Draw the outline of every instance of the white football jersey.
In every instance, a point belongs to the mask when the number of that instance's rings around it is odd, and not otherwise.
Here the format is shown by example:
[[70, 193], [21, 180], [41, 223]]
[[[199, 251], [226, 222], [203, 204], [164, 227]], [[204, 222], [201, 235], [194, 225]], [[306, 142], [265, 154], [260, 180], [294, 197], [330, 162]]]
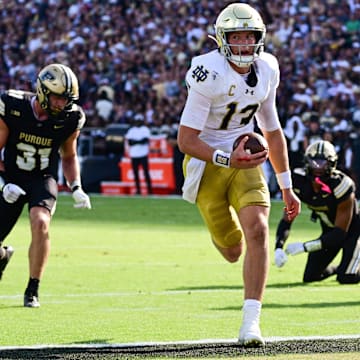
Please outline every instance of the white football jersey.
[[250, 74], [246, 76], [241, 75], [232, 69], [225, 57], [220, 54], [217, 49], [208, 53], [193, 58], [191, 66], [186, 75], [186, 80], [189, 90], [188, 98], [181, 119], [181, 124], [201, 131], [200, 138], [211, 146], [226, 151], [231, 151], [233, 142], [240, 134], [253, 131], [254, 127], [254, 115], [256, 117], [259, 128], [270, 131], [280, 128], [280, 124], [275, 104], [275, 98], [280, 76], [278, 62], [273, 55], [263, 52], [256, 58]]

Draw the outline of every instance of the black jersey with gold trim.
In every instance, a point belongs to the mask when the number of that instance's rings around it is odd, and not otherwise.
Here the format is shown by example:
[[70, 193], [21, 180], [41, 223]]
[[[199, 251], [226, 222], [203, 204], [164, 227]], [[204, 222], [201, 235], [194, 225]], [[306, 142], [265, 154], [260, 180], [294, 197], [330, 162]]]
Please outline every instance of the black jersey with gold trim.
[[[352, 179], [344, 173], [335, 169], [326, 181], [327, 182], [320, 182], [321, 188], [320, 192], [315, 192], [312, 185], [312, 181], [307, 176], [305, 170], [301, 168], [298, 168], [293, 170], [292, 174], [294, 191], [300, 199], [303, 202], [313, 211], [312, 218], [314, 219], [318, 218], [324, 231], [329, 230], [334, 227], [337, 209], [339, 204], [350, 196], [355, 190], [355, 185]], [[357, 203], [355, 199], [353, 219], [350, 228], [354, 228], [355, 224], [359, 224], [359, 216], [357, 212]]]
[[35, 174], [48, 174], [57, 178], [59, 155], [59, 149], [62, 143], [72, 134], [78, 129], [82, 128], [85, 122], [85, 115], [82, 109], [75, 103], [69, 111], [65, 111], [60, 114], [56, 118], [52, 117], [44, 121], [40, 121], [35, 117], [31, 103], [36, 94], [17, 90], [9, 90], [1, 94], [0, 99], [0, 116], [6, 124], [9, 130], [9, 133], [3, 156], [7, 178], [13, 182], [19, 177], [22, 179]]

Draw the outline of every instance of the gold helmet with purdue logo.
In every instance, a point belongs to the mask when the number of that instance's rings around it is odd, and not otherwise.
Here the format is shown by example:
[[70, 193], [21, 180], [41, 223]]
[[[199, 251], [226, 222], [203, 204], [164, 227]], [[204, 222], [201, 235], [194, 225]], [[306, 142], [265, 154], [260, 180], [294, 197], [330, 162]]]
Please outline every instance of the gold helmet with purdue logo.
[[[260, 15], [255, 9], [248, 5], [243, 3], [238, 3], [234, 4], [231, 4], [224, 9], [219, 15], [216, 21], [215, 28], [216, 41], [222, 54], [230, 61], [239, 67], [248, 67], [253, 63], [256, 57], [263, 49], [266, 32], [266, 28]], [[254, 51], [252, 55], [241, 55], [241, 46], [251, 46], [246, 44], [240, 45], [234, 45], [239, 47], [239, 54], [237, 55], [232, 52], [231, 48], [232, 44], [228, 44], [228, 33], [238, 31], [253, 31], [256, 38], [256, 43], [253, 45]]]
[[333, 145], [328, 141], [320, 140], [313, 143], [308, 146], [305, 152], [305, 169], [308, 175], [312, 177], [326, 177], [330, 176], [333, 171], [336, 167], [338, 158], [336, 151]]
[[57, 115], [59, 112], [50, 109], [49, 98], [50, 93], [66, 98], [68, 102], [66, 107], [69, 108], [79, 97], [79, 87], [77, 78], [73, 72], [68, 66], [61, 64], [50, 64], [42, 69], [39, 74], [37, 79], [36, 90], [37, 98], [42, 108], [53, 115]]

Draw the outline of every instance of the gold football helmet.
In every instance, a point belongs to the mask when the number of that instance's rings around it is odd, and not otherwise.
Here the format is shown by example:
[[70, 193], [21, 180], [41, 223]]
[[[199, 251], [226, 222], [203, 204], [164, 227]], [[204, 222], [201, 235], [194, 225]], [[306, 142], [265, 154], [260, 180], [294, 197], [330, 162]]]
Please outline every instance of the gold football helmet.
[[68, 101], [67, 108], [71, 106], [73, 102], [79, 99], [79, 89], [77, 77], [69, 67], [62, 64], [50, 64], [42, 69], [39, 74], [37, 79], [36, 90], [37, 98], [42, 108], [53, 115], [58, 115], [50, 109], [49, 102], [49, 95], [53, 94], [65, 97]]
[[[215, 28], [216, 41], [220, 49], [220, 52], [230, 61], [239, 67], [247, 67], [253, 63], [256, 57], [263, 49], [266, 32], [266, 28], [260, 15], [254, 8], [244, 3], [234, 3], [226, 7], [219, 15], [216, 21]], [[239, 55], [234, 55], [231, 49], [232, 44], [229, 44], [227, 40], [227, 33], [237, 31], [254, 31], [256, 39], [256, 44], [254, 44], [254, 51], [253, 55], [241, 55], [241, 47], [246, 45], [234, 45], [239, 47]]]
[[311, 176], [318, 177], [329, 176], [335, 170], [337, 163], [338, 157], [335, 149], [333, 145], [328, 141], [320, 140], [313, 143], [308, 146], [305, 152], [305, 167], [307, 174]]

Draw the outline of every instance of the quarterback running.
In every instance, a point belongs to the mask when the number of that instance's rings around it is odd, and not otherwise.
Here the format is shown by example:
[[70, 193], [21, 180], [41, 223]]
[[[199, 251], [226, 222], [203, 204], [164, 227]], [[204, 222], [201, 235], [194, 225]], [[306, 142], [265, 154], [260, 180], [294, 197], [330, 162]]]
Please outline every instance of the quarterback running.
[[[185, 178], [183, 189], [183, 199], [196, 204], [209, 230], [213, 244], [228, 262], [237, 262], [241, 254], [244, 240], [246, 244], [243, 272], [244, 290], [243, 319], [239, 334], [239, 342], [246, 346], [260, 346], [265, 343], [260, 330], [260, 318], [262, 302], [268, 273], [269, 259], [269, 235], [268, 220], [270, 208], [270, 199], [268, 187], [261, 165], [269, 158], [275, 171], [289, 218], [294, 219], [300, 211], [300, 201], [292, 190], [291, 175], [289, 168], [286, 143], [278, 117], [275, 101], [280, 76], [278, 61], [274, 56], [264, 51], [266, 28], [258, 11], [245, 3], [235, 3], [226, 7], [218, 16], [215, 26], [215, 38], [218, 48], [205, 54], [193, 58], [186, 76], [188, 88], [188, 97], [181, 117], [178, 139], [180, 149], [185, 155], [183, 167]], [[255, 154], [249, 154], [243, 149], [248, 137], [242, 140], [237, 148], [233, 150], [233, 144], [238, 135], [254, 131], [256, 124], [269, 144], [269, 148]]]
[[80, 175], [80, 168], [77, 153], [77, 139], [85, 121], [85, 113], [75, 102], [80, 97], [77, 78], [69, 67], [61, 64], [50, 64], [42, 69], [38, 75], [35, 93], [12, 89], [6, 91], [0, 95], [0, 149], [2, 153], [0, 164], [0, 279], [14, 251], [11, 245], [1, 246], [17, 222], [26, 203], [28, 207], [31, 231], [31, 241], [28, 253], [29, 263], [29, 280], [24, 295], [24, 307], [40, 307], [38, 290], [40, 281], [43, 275], [50, 251], [49, 227], [51, 218], [55, 211], [58, 192], [57, 181], [59, 161], [61, 159], [63, 173], [72, 192], [76, 208], [91, 208], [90, 198], [82, 189]]

